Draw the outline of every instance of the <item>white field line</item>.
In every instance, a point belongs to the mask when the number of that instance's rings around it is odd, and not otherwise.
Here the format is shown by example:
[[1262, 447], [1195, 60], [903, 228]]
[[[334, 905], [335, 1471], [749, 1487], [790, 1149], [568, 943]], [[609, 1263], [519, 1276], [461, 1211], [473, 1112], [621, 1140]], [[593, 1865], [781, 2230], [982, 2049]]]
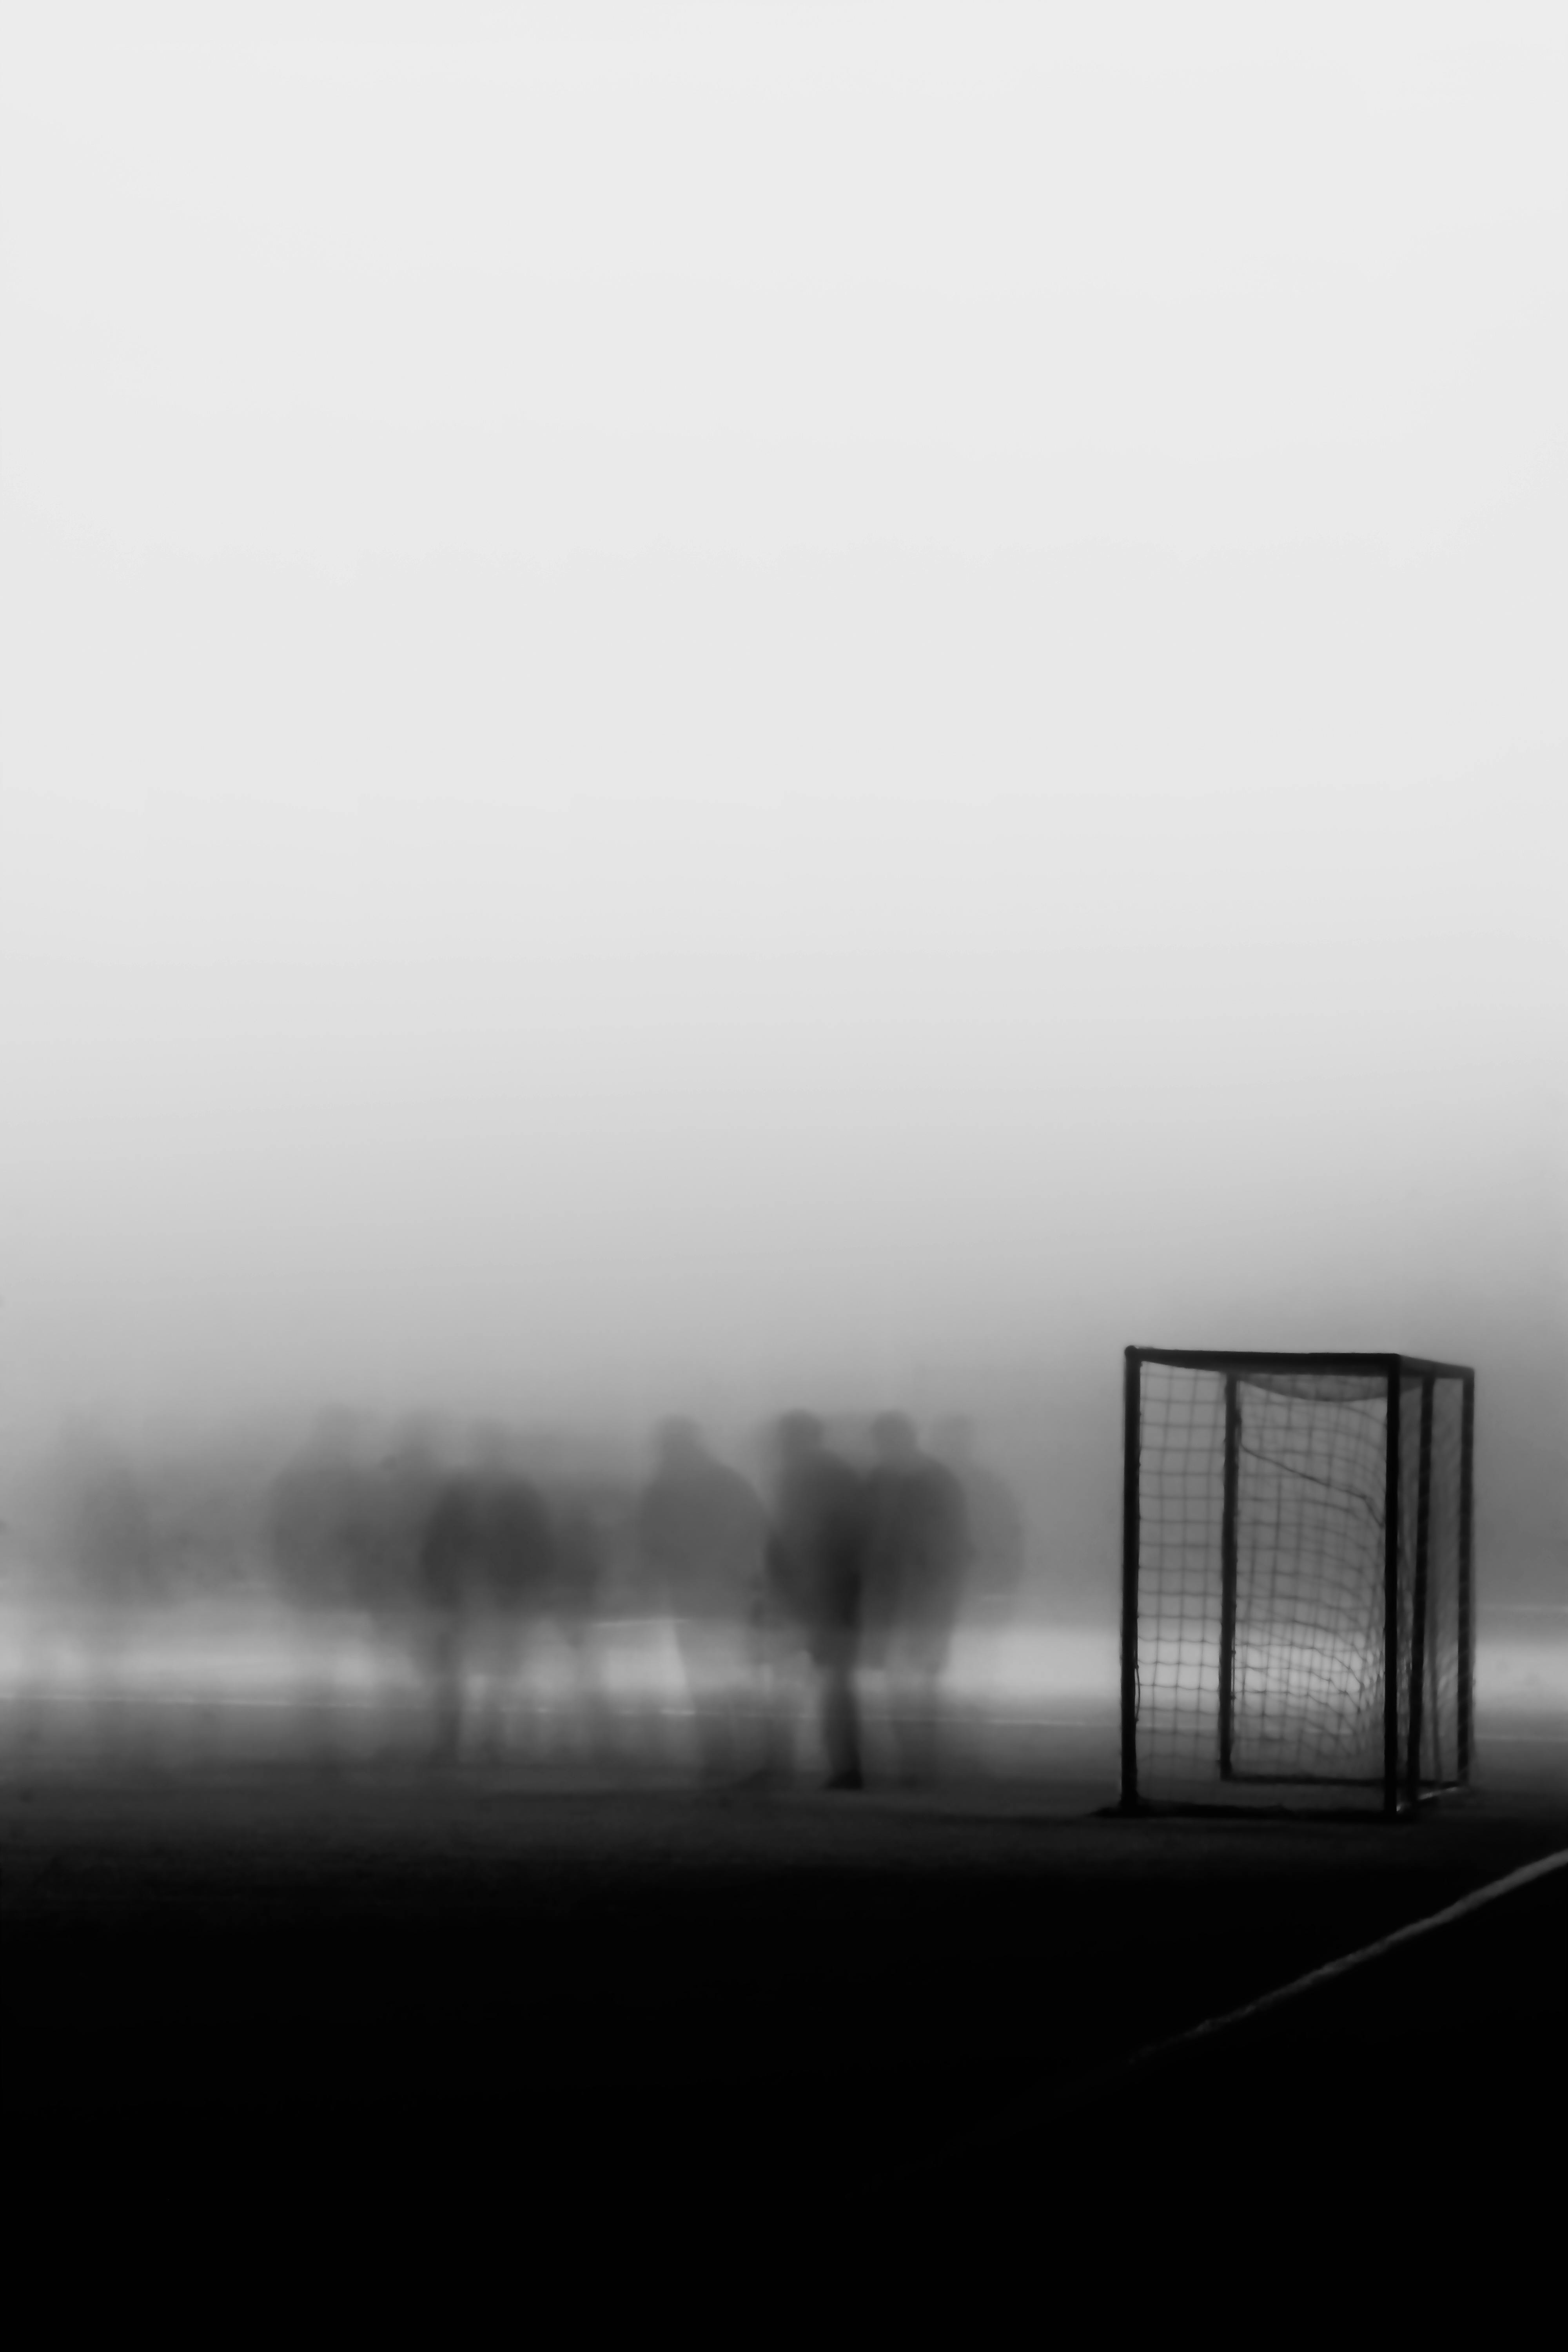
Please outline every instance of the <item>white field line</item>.
[[1322, 1965], [1258, 1998], [1133, 2053], [1124, 2063], [1129, 2069], [1163, 2057], [1275, 2011], [1389, 1954], [1469, 1916], [1504, 1896], [1568, 1867], [1568, 1847], [1516, 1870], [1472, 1892], [1437, 1912], [1416, 1920], [1364, 1947]]
[[[1138, 2050], [1068, 2084], [1058, 2095], [1012, 2107], [1008, 2114], [983, 2130], [966, 2134], [949, 2154], [976, 2154], [990, 2147], [1012, 2125], [1026, 2122], [1035, 2130], [1044, 2115], [1055, 2118], [1083, 2108], [1147, 2070], [1191, 2048], [1199, 2047], [1258, 2018], [1276, 2012], [1324, 1986], [1338, 1981], [1389, 1954], [1477, 1913], [1499, 1899], [1568, 1868], [1567, 1847], [1521, 1867], [1474, 1891], [1439, 1911], [1411, 1923], [1366, 1946], [1324, 1964], [1244, 2004]], [[921, 2178], [926, 2177], [930, 2152], [921, 2158]]]

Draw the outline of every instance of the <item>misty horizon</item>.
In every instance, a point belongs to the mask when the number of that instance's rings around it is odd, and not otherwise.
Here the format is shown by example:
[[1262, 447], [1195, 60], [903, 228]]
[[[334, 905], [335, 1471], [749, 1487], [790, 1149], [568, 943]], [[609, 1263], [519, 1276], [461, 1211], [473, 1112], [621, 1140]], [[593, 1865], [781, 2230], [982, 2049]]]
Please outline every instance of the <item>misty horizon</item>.
[[1242, 32], [1222, 11], [1113, 30], [858, 10], [845, 25], [773, 11], [375, 21], [353, 8], [218, 33], [174, 6], [73, 45], [37, 18], [8, 34], [5, 562], [6, 631], [0, 1450], [9, 1477], [70, 1412], [137, 1428], [305, 1415], [336, 1398], [370, 1411], [591, 1414], [972, 1409], [994, 1425], [1065, 1594], [1113, 1562], [1119, 1360], [1124, 1345], [1391, 1348], [1476, 1364], [1481, 1595], [1554, 1591], [1562, 1574], [1568, 1372], [1568, 1163], [1561, 908], [1568, 379], [1552, 320], [1568, 234], [1556, 33], [1334, 17]]

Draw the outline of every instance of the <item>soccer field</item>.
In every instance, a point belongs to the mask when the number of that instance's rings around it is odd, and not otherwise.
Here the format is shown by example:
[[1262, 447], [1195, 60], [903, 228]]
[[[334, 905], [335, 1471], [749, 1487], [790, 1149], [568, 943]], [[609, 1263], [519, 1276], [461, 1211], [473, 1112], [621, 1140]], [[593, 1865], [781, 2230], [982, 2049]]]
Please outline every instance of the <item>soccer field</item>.
[[[222, 2192], [232, 2218], [278, 2188], [374, 2219], [424, 2179], [426, 2226], [462, 2226], [469, 2203], [504, 2193], [552, 2228], [614, 2238], [631, 2210], [684, 2209], [700, 2232], [821, 2189], [823, 2168], [858, 2200], [893, 2199], [923, 2172], [952, 2229], [984, 2231], [992, 2203], [1111, 2198], [1104, 2090], [1129, 2059], [1568, 1845], [1568, 1790], [1517, 1780], [1402, 1824], [1313, 1820], [1114, 1820], [1095, 1810], [1107, 1790], [1097, 1734], [1062, 1747], [1051, 1780], [858, 1800], [530, 1782], [510, 1772], [325, 1774], [311, 1766], [12, 1780], [0, 1801], [0, 1884], [11, 2016], [27, 2021], [7, 2058], [7, 2108], [44, 2199], [98, 2182], [138, 2214]], [[1475, 2108], [1477, 2068], [1547, 2063], [1562, 2037], [1564, 1980], [1541, 1948], [1563, 1931], [1559, 1911], [1527, 1920], [1500, 1960], [1454, 1963], [1466, 1998], [1359, 2022], [1368, 2081], [1398, 2068], [1457, 2086], [1446, 2110], [1507, 2141], [1512, 2107]], [[1306, 2147], [1298, 2120], [1252, 2118], [1258, 2149]], [[1177, 2088], [1143, 2173], [1180, 2183], [1168, 2134]]]
[[1568, 1759], [1561, 1651], [1503, 1631], [1479, 1647], [1477, 1786], [1399, 1822], [1331, 1816], [1322, 1799], [1247, 1815], [1119, 1819], [1115, 1637], [1086, 1627], [969, 1633], [952, 1660], [947, 1770], [933, 1788], [821, 1793], [804, 1688], [776, 1693], [802, 1728], [794, 1769], [763, 1790], [697, 1788], [691, 1702], [667, 1628], [631, 1619], [604, 1627], [591, 1704], [567, 1654], [542, 1649], [492, 1751], [432, 1769], [418, 1684], [354, 1629], [226, 1611], [147, 1621], [117, 1646], [13, 1626], [0, 1730], [0, 1900], [8, 2010], [6, 2114], [26, 2143], [29, 2208], [118, 2211], [138, 2227], [252, 2228], [280, 2193], [367, 2242], [405, 2220], [423, 2242], [505, 2227], [520, 2210], [563, 2244], [616, 2244], [640, 2217], [701, 2247], [742, 2242], [762, 2215], [844, 2198], [893, 2244], [882, 2286], [909, 2287], [908, 2210], [927, 2213], [945, 2247], [1022, 2261], [1040, 2220], [1100, 2248], [1131, 2179], [1146, 2200], [1140, 2242], [1187, 2225], [1205, 2167], [1233, 2212], [1250, 2197], [1356, 2196], [1363, 2106], [1432, 2144], [1459, 2144], [1512, 2210], [1530, 2185], [1517, 2171], [1563, 2051], [1568, 1964], [1561, 1899], [1549, 1888], [1291, 2008], [1284, 2022], [1179, 2039], [1568, 1846]]

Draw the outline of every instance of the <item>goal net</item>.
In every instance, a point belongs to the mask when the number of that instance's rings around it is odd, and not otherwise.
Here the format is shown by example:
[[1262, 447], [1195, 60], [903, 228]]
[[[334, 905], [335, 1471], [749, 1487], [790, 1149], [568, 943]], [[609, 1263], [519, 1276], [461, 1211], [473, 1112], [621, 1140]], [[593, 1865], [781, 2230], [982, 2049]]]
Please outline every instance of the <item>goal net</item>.
[[1129, 1349], [1126, 1367], [1122, 1663], [1122, 1803], [1164, 1797], [1216, 1797], [1226, 1783], [1334, 1783], [1379, 1792], [1387, 1810], [1468, 1777], [1470, 1748], [1473, 1372], [1403, 1357], [1237, 1354]]

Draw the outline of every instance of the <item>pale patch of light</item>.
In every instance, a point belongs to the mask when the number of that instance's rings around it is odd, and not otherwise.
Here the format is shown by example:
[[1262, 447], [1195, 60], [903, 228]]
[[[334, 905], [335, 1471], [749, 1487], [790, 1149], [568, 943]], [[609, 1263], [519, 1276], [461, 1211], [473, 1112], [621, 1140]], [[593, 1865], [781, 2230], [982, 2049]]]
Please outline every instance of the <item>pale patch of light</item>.
[[[305, 1717], [325, 1714], [372, 1729], [417, 1713], [428, 1696], [416, 1658], [393, 1637], [350, 1614], [324, 1612], [309, 1622], [264, 1595], [234, 1596], [119, 1616], [60, 1607], [16, 1591], [0, 1603], [0, 1718], [46, 1751], [57, 1734], [68, 1745], [107, 1713], [186, 1723], [191, 1753], [205, 1740], [195, 1725], [272, 1718], [284, 1753]], [[1115, 1627], [981, 1622], [959, 1629], [944, 1685], [949, 1706], [972, 1723], [1107, 1735], [1120, 1706], [1120, 1641]], [[510, 1733], [526, 1747], [530, 1728], [581, 1722], [594, 1713], [624, 1727], [691, 1717], [692, 1696], [670, 1623], [656, 1616], [605, 1617], [578, 1643], [547, 1631], [499, 1691]], [[1544, 1612], [1481, 1630], [1476, 1658], [1476, 1712], [1479, 1739], [1520, 1738], [1568, 1738], [1568, 1611]], [[788, 1704], [809, 1710], [809, 1687], [799, 1660], [782, 1656], [758, 1674], [795, 1695]], [[880, 1678], [867, 1675], [868, 1697], [876, 1706]], [[644, 1760], [668, 1760], [656, 1739]]]

